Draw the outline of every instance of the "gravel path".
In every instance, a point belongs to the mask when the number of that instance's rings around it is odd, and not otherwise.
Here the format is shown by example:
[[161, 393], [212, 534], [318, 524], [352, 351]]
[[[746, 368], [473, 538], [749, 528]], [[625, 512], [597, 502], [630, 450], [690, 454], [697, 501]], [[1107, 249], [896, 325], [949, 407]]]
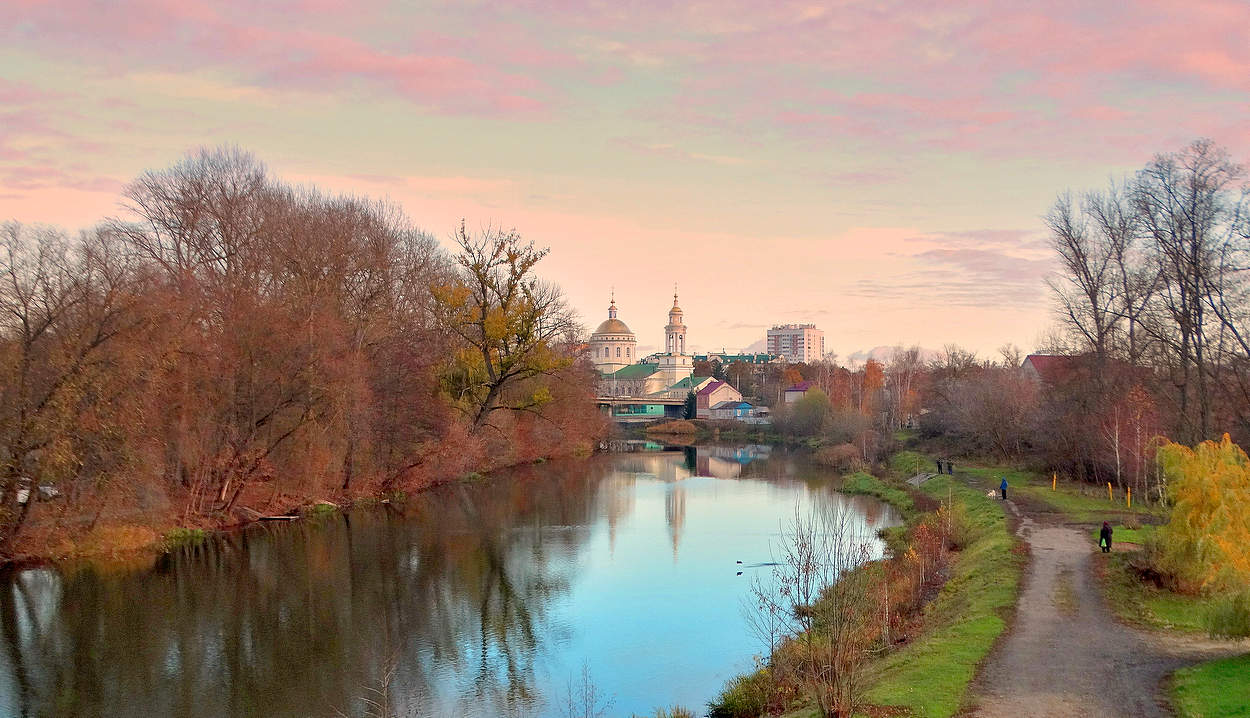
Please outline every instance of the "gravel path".
[[1009, 500], [1008, 509], [1020, 519], [1018, 533], [1031, 545], [1031, 562], [1024, 579], [1014, 626], [990, 657], [974, 687], [976, 715], [986, 718], [1030, 716], [1171, 716], [1164, 697], [1163, 679], [1176, 669], [1195, 662], [1247, 651], [1245, 643], [1220, 642], [1134, 630], [1116, 621], [1103, 599], [1090, 563], [1101, 556], [1084, 530], [1060, 525], [1043, 525], [1024, 515]]

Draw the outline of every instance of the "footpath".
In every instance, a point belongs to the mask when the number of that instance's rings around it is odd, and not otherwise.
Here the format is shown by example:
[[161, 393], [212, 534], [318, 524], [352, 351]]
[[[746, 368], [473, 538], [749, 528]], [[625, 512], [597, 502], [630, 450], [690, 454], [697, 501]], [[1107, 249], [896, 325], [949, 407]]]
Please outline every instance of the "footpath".
[[1086, 530], [1057, 523], [1052, 519], [1028, 515], [1009, 499], [1006, 509], [1018, 519], [1017, 534], [1030, 545], [1031, 556], [1019, 598], [1014, 624], [995, 649], [972, 687], [974, 715], [989, 718], [1033, 716], [1060, 717], [1172, 716], [1165, 698], [1165, 678], [1172, 672], [1189, 664], [1247, 652], [1245, 643], [1211, 641], [1193, 637], [1140, 630], [1118, 623], [1106, 604], [1093, 573], [1093, 561], [1099, 555]]

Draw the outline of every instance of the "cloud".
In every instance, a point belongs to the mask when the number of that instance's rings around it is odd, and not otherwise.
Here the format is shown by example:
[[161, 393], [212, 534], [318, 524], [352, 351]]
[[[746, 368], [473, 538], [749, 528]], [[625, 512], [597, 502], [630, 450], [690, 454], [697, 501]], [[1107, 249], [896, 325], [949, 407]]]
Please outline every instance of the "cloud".
[[890, 254], [896, 258], [897, 271], [890, 275], [866, 277], [855, 280], [844, 291], [846, 296], [882, 302], [905, 303], [923, 297], [926, 302], [965, 307], [993, 307], [1034, 306], [1044, 300], [1044, 277], [1054, 269], [1053, 260], [1042, 235], [1036, 232], [1007, 229], [978, 229], [965, 231], [924, 233], [904, 238], [901, 248]]
[[742, 157], [720, 154], [690, 151], [666, 142], [648, 142], [634, 138], [617, 138], [611, 142], [616, 145], [640, 154], [666, 158], [709, 163], [725, 166], [735, 166], [747, 164], [746, 160]]

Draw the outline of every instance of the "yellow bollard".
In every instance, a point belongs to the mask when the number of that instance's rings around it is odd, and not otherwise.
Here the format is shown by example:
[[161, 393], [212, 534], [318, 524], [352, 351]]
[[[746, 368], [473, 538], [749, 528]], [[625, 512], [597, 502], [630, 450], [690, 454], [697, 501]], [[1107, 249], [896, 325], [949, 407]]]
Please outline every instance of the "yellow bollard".
[[1107, 482], [1108, 495], [1109, 501], [1113, 501], [1113, 496], [1111, 484], [1110, 482]]
[[1052, 491], [1056, 491], [1057, 477], [1057, 473], [1052, 473]]
[[1126, 499], [1127, 507], [1131, 509], [1131, 486], [1127, 491]]

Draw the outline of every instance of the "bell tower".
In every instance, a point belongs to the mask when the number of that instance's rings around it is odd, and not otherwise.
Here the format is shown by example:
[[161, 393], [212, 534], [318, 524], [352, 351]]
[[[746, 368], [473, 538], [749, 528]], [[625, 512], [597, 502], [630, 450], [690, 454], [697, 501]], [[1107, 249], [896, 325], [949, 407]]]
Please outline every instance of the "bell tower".
[[666, 342], [665, 353], [679, 355], [686, 353], [686, 327], [683, 322], [683, 312], [678, 303], [678, 297], [675, 284], [673, 305], [668, 314], [668, 323], [665, 328]]

